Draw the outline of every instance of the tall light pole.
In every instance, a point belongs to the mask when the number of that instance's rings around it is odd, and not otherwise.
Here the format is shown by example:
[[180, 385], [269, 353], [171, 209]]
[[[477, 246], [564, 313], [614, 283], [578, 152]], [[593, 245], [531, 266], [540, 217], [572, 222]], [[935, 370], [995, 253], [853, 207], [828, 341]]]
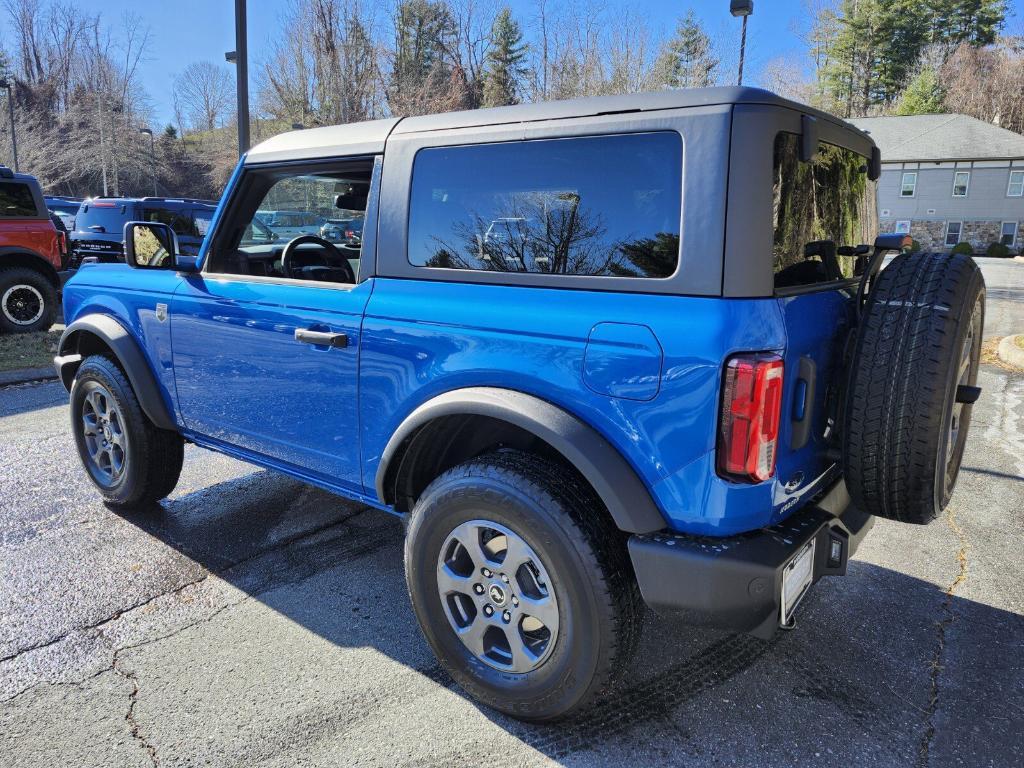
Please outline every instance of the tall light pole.
[[19, 172], [19, 168], [16, 139], [13, 96], [13, 84], [6, 78], [0, 78], [0, 87], [7, 90], [10, 125], [12, 148], [13, 162], [15, 172]]
[[142, 134], [147, 134], [150, 140], [151, 170], [154, 197], [158, 196], [155, 154], [154, 136], [151, 129], [147, 127], [142, 127], [138, 130]]
[[735, 17], [742, 17], [741, 42], [740, 47], [737, 84], [742, 86], [747, 24], [747, 17], [753, 13], [753, 0], [730, 0], [730, 12]]
[[248, 81], [246, 0], [235, 0], [235, 25], [236, 47], [234, 51], [226, 52], [225, 60], [236, 65], [237, 118], [239, 157], [249, 149], [249, 128]]

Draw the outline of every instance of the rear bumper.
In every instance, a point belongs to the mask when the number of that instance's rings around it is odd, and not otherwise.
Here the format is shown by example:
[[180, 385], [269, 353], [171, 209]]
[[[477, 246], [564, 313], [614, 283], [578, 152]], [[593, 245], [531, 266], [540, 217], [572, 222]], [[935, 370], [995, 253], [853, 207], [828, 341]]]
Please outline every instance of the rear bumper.
[[[777, 525], [732, 537], [687, 536], [666, 532], [636, 535], [629, 538], [629, 551], [644, 600], [657, 613], [681, 618], [689, 623], [770, 638], [780, 624], [782, 576], [784, 569], [811, 539], [815, 541], [812, 585], [825, 575], [845, 575], [848, 561], [874, 523], [873, 517], [852, 507], [844, 482], [841, 477], [816, 504], [805, 507]], [[840, 553], [836, 559], [831, 556], [837, 546]]]

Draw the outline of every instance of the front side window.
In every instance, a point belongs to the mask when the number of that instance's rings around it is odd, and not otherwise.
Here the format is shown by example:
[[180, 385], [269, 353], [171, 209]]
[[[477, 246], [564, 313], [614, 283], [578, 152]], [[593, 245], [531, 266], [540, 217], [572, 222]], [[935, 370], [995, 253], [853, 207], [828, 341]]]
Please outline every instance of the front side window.
[[648, 133], [430, 148], [419, 151], [414, 161], [408, 235], [408, 260], [413, 266], [485, 271], [664, 279], [675, 272], [679, 259], [681, 204], [682, 140], [676, 132]]
[[954, 197], [964, 197], [967, 195], [970, 177], [970, 173], [958, 171], [954, 173], [953, 194]]
[[901, 189], [900, 193], [902, 197], [914, 197], [916, 190], [917, 176], [917, 172], [906, 172], [902, 174]]
[[[371, 161], [359, 160], [333, 166], [331, 171], [279, 169], [250, 172], [246, 178], [236, 207], [218, 228], [218, 234], [212, 247], [207, 272], [344, 284], [356, 283], [359, 271], [361, 239], [332, 241], [323, 236], [319, 223], [331, 218], [353, 218], [365, 216], [373, 165]], [[284, 230], [284, 226], [302, 227], [297, 231]], [[278, 232], [271, 221], [283, 228]], [[202, 214], [196, 211], [197, 222]]]
[[1024, 196], [1024, 170], [1015, 170], [1010, 172], [1008, 185], [1007, 196], [1012, 197], [1019, 197]]
[[799, 159], [799, 135], [781, 132], [775, 139], [773, 181], [773, 264], [776, 289], [832, 282], [852, 277], [854, 273], [854, 256], [839, 254], [839, 248], [873, 242], [878, 226], [875, 187], [863, 171], [865, 158], [849, 149], [822, 142], [813, 161], [805, 163]]
[[36, 217], [38, 213], [32, 191], [28, 184], [17, 182], [2, 182], [0, 186], [0, 217], [13, 218]]
[[945, 238], [945, 244], [948, 248], [956, 245], [960, 242], [961, 226], [961, 222], [951, 221], [947, 223]]
[[1019, 222], [1013, 221], [1011, 222], [1002, 222], [1000, 242], [1005, 245], [1012, 247], [1016, 245], [1016, 236]]

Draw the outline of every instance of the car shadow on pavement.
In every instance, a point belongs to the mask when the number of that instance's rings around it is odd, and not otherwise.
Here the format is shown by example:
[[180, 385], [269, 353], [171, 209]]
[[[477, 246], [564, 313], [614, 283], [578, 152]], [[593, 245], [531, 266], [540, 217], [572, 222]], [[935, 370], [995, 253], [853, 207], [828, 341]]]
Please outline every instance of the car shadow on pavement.
[[[957, 753], [997, 764], [1024, 753], [1024, 691], [1020, 649], [1024, 628], [1023, 617], [949, 594], [943, 587], [865, 562], [854, 561], [847, 579], [823, 579], [802, 605], [799, 628], [768, 641], [681, 626], [649, 615], [637, 657], [615, 686], [587, 711], [554, 726], [530, 726], [472, 703], [471, 708], [536, 754], [571, 764], [628, 764], [642, 754], [641, 764], [712, 763], [787, 765], [817, 756], [816, 764], [922, 764], [955, 733]], [[261, 471], [169, 499], [148, 512], [123, 517], [285, 617], [340, 648], [373, 648], [413, 672], [393, 689], [395, 713], [413, 707], [428, 721], [463, 693], [434, 659], [421, 637], [406, 595], [402, 566], [403, 522], [271, 472]], [[381, 690], [371, 682], [349, 679], [338, 686], [337, 700], [325, 703], [320, 738], [343, 742], [356, 737], [386, 745], [394, 727], [381, 712]], [[467, 737], [467, 741], [423, 742], [413, 764], [483, 764], [493, 759], [494, 745]], [[296, 734], [308, 739], [308, 724], [297, 723]]]

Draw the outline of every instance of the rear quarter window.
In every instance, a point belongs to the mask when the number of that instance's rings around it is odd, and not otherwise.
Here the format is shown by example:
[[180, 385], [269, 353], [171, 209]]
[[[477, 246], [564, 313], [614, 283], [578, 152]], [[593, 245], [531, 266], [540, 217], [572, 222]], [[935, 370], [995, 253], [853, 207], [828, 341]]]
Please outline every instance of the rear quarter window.
[[855, 257], [835, 254], [834, 262], [820, 251], [872, 243], [878, 227], [875, 184], [867, 179], [865, 158], [851, 150], [821, 141], [817, 155], [812, 162], [801, 162], [799, 158], [800, 137], [791, 133], [779, 133], [775, 139], [773, 163], [773, 265], [775, 289], [782, 289], [837, 282], [854, 276]]
[[665, 279], [675, 272], [679, 261], [682, 173], [682, 138], [675, 132], [644, 133], [420, 149], [414, 161], [409, 217], [408, 260], [414, 266], [497, 272], [516, 272]]
[[14, 218], [35, 217], [39, 216], [31, 187], [27, 184], [19, 182], [1, 182], [0, 187], [0, 218]]

